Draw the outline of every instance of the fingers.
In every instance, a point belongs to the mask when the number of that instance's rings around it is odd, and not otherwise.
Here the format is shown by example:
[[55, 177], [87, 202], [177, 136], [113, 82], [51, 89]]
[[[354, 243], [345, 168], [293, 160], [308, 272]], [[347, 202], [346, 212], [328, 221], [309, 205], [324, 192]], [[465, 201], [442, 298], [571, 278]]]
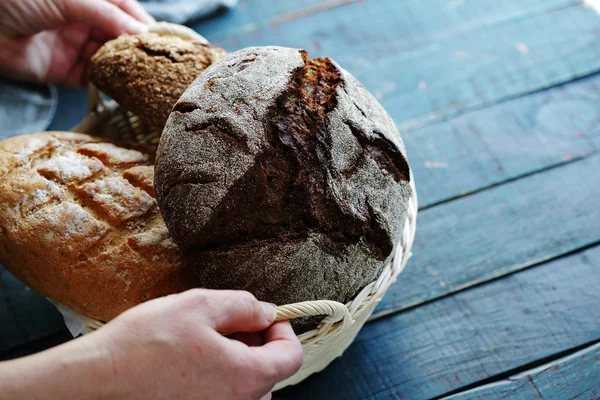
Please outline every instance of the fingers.
[[263, 346], [249, 348], [258, 355], [263, 362], [264, 366], [277, 381], [281, 381], [289, 377], [298, 371], [302, 365], [303, 361], [303, 356], [302, 347], [289, 322], [285, 321], [275, 323], [269, 327], [263, 335], [265, 343]]
[[144, 23], [149, 24], [155, 22], [154, 18], [147, 13], [137, 0], [107, 0], [121, 9], [128, 14], [140, 21]]
[[82, 22], [98, 28], [111, 37], [116, 37], [124, 33], [135, 34], [146, 30], [146, 25], [127, 13], [116, 5], [110, 2], [102, 0], [83, 0], [69, 1], [63, 0], [61, 4], [64, 17], [69, 22]]
[[262, 334], [259, 332], [239, 332], [229, 336], [229, 338], [243, 343], [250, 347], [263, 346], [264, 342]]
[[206, 323], [220, 333], [249, 332], [256, 332], [264, 330], [272, 324], [275, 319], [275, 309], [269, 304], [258, 301], [253, 295], [247, 292], [239, 291], [194, 289], [184, 293], [193, 306], [199, 307], [199, 311], [201, 311]]
[[82, 61], [86, 62], [90, 60], [93, 55], [99, 50], [103, 43], [95, 41], [91, 40], [93, 41], [88, 41], [82, 51], [81, 56]]
[[90, 32], [91, 37], [96, 41], [103, 43], [104, 43], [112, 38], [104, 32], [101, 28], [97, 27], [93, 27]]
[[81, 54], [80, 64], [82, 71], [80, 75], [72, 77], [74, 79], [78, 79], [75, 81], [70, 83], [70, 84], [84, 88], [89, 84], [90, 78], [89, 60], [98, 50], [102, 45], [102, 43], [94, 41], [88, 41], [83, 48]]

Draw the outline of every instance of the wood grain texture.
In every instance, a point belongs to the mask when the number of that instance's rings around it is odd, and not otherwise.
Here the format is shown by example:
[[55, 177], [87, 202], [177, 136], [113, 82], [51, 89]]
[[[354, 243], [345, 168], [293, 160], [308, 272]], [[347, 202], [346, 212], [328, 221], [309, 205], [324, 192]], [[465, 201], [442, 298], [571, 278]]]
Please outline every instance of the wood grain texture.
[[56, 309], [44, 298], [26, 287], [7, 271], [0, 266], [0, 353], [7, 351], [15, 347], [65, 329], [63, 319]]
[[254, 31], [265, 25], [273, 26], [300, 18], [307, 18], [319, 12], [346, 5], [361, 0], [241, 0], [237, 7], [194, 23], [192, 27], [206, 37], [221, 37], [235, 34], [244, 35]]
[[600, 175], [594, 172], [600, 171], [600, 155], [594, 155], [567, 165], [525, 178], [420, 212], [417, 222], [417, 234], [413, 248], [414, 256], [396, 283], [389, 290], [375, 312], [375, 317], [400, 310], [498, 277], [550, 259], [600, 241], [600, 211], [597, 200], [600, 196]]
[[[230, 50], [253, 45], [279, 45], [307, 48], [312, 56], [330, 56], [351, 72], [380, 99], [402, 130], [409, 129], [454, 115], [547, 87], [598, 71], [600, 67], [600, 43], [596, 39], [596, 32], [600, 25], [600, 19], [596, 13], [574, 1], [541, 3], [527, 2], [504, 14], [500, 11], [505, 3], [488, 1], [479, 8], [471, 2], [453, 9], [434, 7], [432, 2], [383, 0], [353, 3], [313, 15], [309, 20], [300, 19], [273, 27], [263, 27], [250, 34], [231, 35], [221, 39], [211, 37], [216, 43]], [[485, 10], [491, 16], [479, 18]], [[500, 17], [493, 10], [498, 10]]]
[[373, 0], [242, 0], [236, 8], [194, 24], [194, 28], [212, 40], [225, 40], [236, 35], [247, 35], [265, 27], [271, 27], [298, 20], [309, 24], [316, 14], [357, 3], [367, 3], [364, 7], [344, 9], [341, 13], [355, 14], [357, 9], [362, 10], [367, 9], [380, 11], [377, 16], [393, 14], [408, 25], [401, 33], [412, 36], [415, 41], [445, 36], [464, 30], [473, 29], [474, 26], [487, 25], [495, 22], [508, 20], [575, 4], [581, 4], [580, 0], [505, 0], [501, 2], [494, 0], [480, 0], [476, 2], [467, 2], [463, 0], [442, 1], [438, 0], [404, 0], [400, 2]]
[[497, 399], [536, 400], [540, 399], [549, 400], [582, 399], [596, 400], [600, 398], [600, 344], [596, 344], [590, 347], [530, 371], [513, 376], [505, 380], [464, 392], [453, 396], [445, 397], [444, 400], [478, 400]]
[[570, 161], [598, 150], [600, 133], [600, 76], [596, 75], [567, 84], [555, 87], [514, 99], [480, 110], [462, 115], [453, 119], [404, 133], [403, 138], [407, 147], [410, 162], [415, 178], [421, 208], [521, 176]]
[[580, 253], [552, 261], [540, 268], [533, 268], [416, 308], [386, 319], [370, 323], [365, 326], [352, 346], [326, 370], [282, 394], [285, 399], [421, 399], [435, 397], [527, 364], [531, 362], [598, 339], [600, 334], [600, 245]]

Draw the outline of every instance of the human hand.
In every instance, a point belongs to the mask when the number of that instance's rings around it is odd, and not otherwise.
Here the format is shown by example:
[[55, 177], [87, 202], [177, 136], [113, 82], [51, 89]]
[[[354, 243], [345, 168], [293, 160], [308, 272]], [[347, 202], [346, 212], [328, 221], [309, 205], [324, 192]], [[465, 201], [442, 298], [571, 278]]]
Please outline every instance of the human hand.
[[154, 21], [152, 17], [146, 13], [136, 0], [1, 0], [0, 5], [0, 73], [15, 78], [47, 83], [64, 83], [76, 86], [83, 86], [88, 82], [87, 69], [90, 58], [105, 41], [125, 33], [135, 34], [144, 31], [147, 24]]
[[[83, 400], [112, 399], [209, 399], [213, 400], [270, 399], [270, 391], [274, 384], [290, 376], [300, 368], [303, 358], [301, 345], [288, 322], [273, 323], [275, 312], [272, 306], [258, 301], [249, 293], [237, 291], [216, 291], [196, 289], [182, 293], [152, 300], [127, 311], [97, 331], [77, 339], [34, 355], [0, 363], [0, 397], [15, 400], [57, 400], [65, 398]], [[238, 332], [227, 337], [222, 334], [228, 332]]]
[[[273, 323], [276, 312], [271, 305], [260, 302], [249, 293], [236, 291], [216, 291], [197, 289], [145, 303], [126, 312], [100, 330], [99, 344], [109, 349], [113, 360], [114, 378], [119, 398], [188, 399], [269, 399], [272, 386], [293, 374], [300, 368], [303, 358], [301, 345], [288, 322]], [[238, 332], [228, 337], [223, 335], [231, 332]]]

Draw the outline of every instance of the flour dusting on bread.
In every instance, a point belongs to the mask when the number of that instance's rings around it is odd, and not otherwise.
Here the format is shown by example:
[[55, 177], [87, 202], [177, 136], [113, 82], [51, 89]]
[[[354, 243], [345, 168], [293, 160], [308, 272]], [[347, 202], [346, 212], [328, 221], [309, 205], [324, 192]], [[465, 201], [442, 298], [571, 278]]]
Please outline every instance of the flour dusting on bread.
[[79, 182], [90, 177], [101, 170], [104, 167], [101, 161], [95, 158], [86, 157], [74, 152], [66, 152], [65, 154], [55, 157], [44, 162], [38, 166], [37, 171], [45, 177], [50, 179], [54, 179], [62, 183]]
[[193, 276], [185, 271], [179, 251], [169, 236], [153, 196], [153, 148], [136, 145], [118, 144], [81, 134], [53, 132], [16, 137], [0, 142], [0, 262], [12, 273], [37, 292], [92, 318], [105, 321], [145, 300], [198, 286]]
[[141, 163], [148, 160], [148, 156], [138, 151], [119, 147], [111, 143], [90, 143], [79, 147], [77, 151], [81, 154], [88, 156], [97, 158], [104, 163], [109, 164]]

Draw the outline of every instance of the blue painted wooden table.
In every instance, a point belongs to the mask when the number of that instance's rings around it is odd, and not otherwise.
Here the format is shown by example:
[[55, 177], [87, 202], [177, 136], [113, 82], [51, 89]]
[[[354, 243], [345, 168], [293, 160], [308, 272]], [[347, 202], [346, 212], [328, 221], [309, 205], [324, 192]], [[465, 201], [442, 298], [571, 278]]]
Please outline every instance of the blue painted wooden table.
[[[598, 1], [560, 0], [247, 0], [235, 10], [195, 24], [195, 28], [213, 42], [229, 50], [254, 45], [280, 45], [306, 48], [312, 56], [331, 56], [364, 83], [389, 111], [403, 134], [421, 201], [414, 257], [347, 352], [323, 372], [297, 386], [283, 390], [278, 396], [287, 399], [422, 399], [426, 398], [487, 399], [493, 398], [600, 399], [600, 153], [600, 21]], [[5, 359], [37, 351], [69, 339], [60, 317], [47, 302], [0, 269], [0, 356]], [[68, 129], [85, 115], [84, 91], [61, 88], [60, 105], [52, 129]]]

